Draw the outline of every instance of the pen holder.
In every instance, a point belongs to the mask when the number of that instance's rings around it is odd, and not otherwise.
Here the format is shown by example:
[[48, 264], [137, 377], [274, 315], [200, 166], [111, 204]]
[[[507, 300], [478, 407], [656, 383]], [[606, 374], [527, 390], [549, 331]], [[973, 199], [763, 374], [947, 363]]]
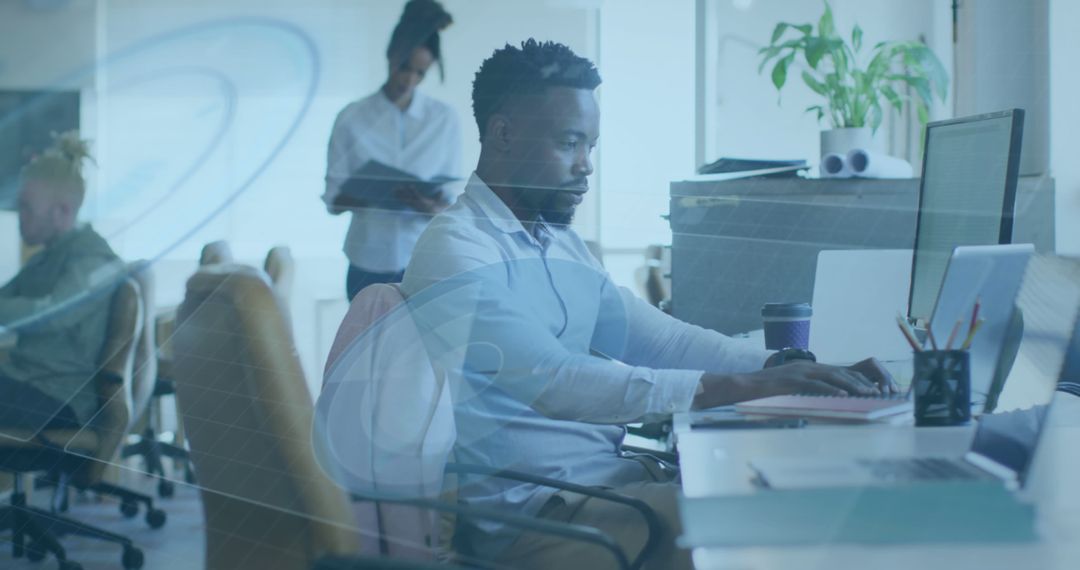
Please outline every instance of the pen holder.
[[914, 372], [912, 381], [914, 390], [914, 414], [916, 426], [947, 426], [967, 424], [971, 418], [971, 402], [969, 352], [962, 350], [928, 350], [914, 353]]

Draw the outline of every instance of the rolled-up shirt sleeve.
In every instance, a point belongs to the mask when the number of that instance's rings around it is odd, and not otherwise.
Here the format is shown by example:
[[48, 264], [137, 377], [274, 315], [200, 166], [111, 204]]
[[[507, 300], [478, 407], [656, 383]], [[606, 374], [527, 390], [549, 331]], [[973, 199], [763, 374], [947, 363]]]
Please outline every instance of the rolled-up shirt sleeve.
[[528, 306], [529, 295], [511, 290], [497, 278], [503, 268], [493, 265], [467, 272], [440, 282], [411, 298], [412, 311], [432, 358], [444, 369], [458, 369], [462, 374], [509, 395], [550, 418], [594, 423], [619, 424], [650, 419], [689, 409], [702, 374], [701, 370], [665, 369], [630, 365], [596, 356], [572, 352], [544, 327], [538, 325]]
[[648, 304], [624, 287], [617, 287], [608, 283], [618, 291], [619, 309], [626, 312], [626, 339], [619, 359], [627, 363], [666, 367], [683, 367], [703, 370], [716, 373], [733, 373], [750, 372], [762, 369], [766, 360], [773, 352], [756, 347], [752, 341], [728, 337], [718, 332], [687, 323], [671, 316]]

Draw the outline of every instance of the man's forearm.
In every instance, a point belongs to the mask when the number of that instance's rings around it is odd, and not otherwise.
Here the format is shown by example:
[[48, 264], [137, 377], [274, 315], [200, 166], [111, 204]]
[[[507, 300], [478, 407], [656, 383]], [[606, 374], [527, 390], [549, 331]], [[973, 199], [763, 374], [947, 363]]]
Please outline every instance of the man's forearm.
[[722, 374], [704, 373], [701, 378], [699, 388], [692, 404], [692, 409], [702, 409], [728, 405], [755, 398], [760, 395], [751, 378], [743, 374]]

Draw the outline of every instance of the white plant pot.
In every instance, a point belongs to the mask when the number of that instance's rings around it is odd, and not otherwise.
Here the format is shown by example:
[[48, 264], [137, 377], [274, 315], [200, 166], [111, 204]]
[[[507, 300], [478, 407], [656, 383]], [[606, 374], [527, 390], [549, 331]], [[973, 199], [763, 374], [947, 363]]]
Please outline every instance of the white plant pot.
[[868, 127], [861, 127], [857, 128], [841, 128], [822, 131], [820, 135], [821, 157], [823, 158], [831, 154], [835, 154], [845, 158], [851, 150], [859, 149], [868, 150], [872, 149], [873, 135], [872, 130]]

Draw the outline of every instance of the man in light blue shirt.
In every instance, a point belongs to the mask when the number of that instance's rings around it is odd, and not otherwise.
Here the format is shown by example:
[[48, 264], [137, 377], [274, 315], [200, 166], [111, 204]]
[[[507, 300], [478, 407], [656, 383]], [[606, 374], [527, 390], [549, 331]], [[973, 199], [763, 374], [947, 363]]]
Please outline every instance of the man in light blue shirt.
[[[458, 435], [456, 450], [459, 461], [519, 470], [581, 484], [613, 488], [648, 502], [665, 522], [664, 536], [649, 565], [658, 568], [690, 567], [688, 555], [673, 546], [678, 532], [677, 486], [668, 475], [620, 452], [626, 423], [782, 393], [873, 394], [893, 389], [890, 378], [871, 360], [846, 369], [804, 361], [770, 367], [771, 353], [667, 316], [614, 283], [569, 225], [594, 169], [589, 156], [598, 139], [599, 109], [593, 92], [601, 80], [593, 65], [561, 45], [530, 40], [519, 47], [505, 46], [482, 64], [473, 86], [473, 105], [483, 144], [477, 168], [458, 203], [435, 218], [420, 238], [401, 285], [434, 361], [462, 353], [458, 370], [450, 370]], [[645, 523], [630, 510], [541, 487], [498, 479], [469, 480], [459, 488], [459, 499], [470, 504], [594, 526], [614, 537], [632, 559], [645, 543]], [[597, 548], [541, 536], [519, 535], [499, 525], [478, 523], [468, 543], [477, 554], [516, 567], [609, 568], [613, 560]]]

